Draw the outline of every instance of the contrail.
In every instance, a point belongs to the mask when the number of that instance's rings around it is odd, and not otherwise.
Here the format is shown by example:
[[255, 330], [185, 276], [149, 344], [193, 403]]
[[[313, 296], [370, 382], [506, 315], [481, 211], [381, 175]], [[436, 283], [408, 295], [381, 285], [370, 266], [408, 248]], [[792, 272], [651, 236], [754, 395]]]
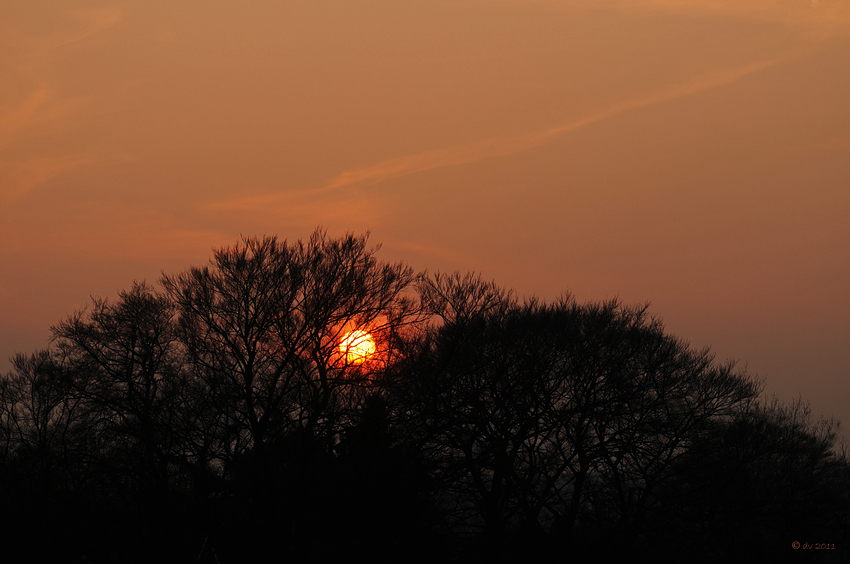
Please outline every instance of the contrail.
[[771, 59], [717, 72], [701, 75], [694, 79], [645, 96], [612, 105], [570, 122], [544, 130], [512, 136], [501, 136], [470, 143], [441, 148], [387, 160], [372, 166], [343, 172], [315, 191], [324, 192], [348, 186], [371, 184], [423, 171], [449, 166], [466, 164], [486, 159], [514, 154], [536, 147], [570, 132], [628, 111], [680, 98], [735, 82], [743, 77], [787, 61], [789, 59]]

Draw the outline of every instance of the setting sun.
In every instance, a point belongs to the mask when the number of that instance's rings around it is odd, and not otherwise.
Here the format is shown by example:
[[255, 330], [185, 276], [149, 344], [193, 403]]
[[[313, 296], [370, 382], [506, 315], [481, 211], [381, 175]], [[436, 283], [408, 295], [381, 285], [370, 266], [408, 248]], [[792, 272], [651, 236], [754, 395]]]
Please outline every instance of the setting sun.
[[364, 330], [355, 330], [347, 333], [343, 336], [340, 345], [340, 351], [348, 363], [358, 364], [364, 362], [374, 354], [376, 350], [375, 342], [372, 336]]

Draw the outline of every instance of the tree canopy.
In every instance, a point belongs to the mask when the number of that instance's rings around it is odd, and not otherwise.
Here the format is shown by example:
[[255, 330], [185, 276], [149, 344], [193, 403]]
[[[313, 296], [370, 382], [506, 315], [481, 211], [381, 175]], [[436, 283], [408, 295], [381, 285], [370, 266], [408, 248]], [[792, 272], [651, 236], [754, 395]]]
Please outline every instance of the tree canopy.
[[[605, 555], [629, 562], [665, 560], [741, 561], [791, 558], [793, 541], [826, 543], [847, 551], [850, 467], [834, 421], [814, 420], [802, 399], [789, 406], [761, 396], [761, 383], [733, 362], [718, 362], [709, 349], [697, 349], [667, 331], [645, 306], [618, 302], [579, 303], [568, 294], [550, 303], [519, 296], [473, 274], [416, 273], [406, 264], [380, 262], [366, 235], [332, 238], [319, 229], [309, 239], [292, 242], [246, 237], [234, 246], [215, 250], [209, 265], [162, 276], [159, 286], [136, 282], [113, 301], [96, 297], [90, 307], [56, 323], [49, 348], [13, 358], [13, 370], [0, 379], [0, 499], [6, 509], [3, 525], [25, 555], [96, 562], [285, 560], [296, 556], [321, 560], [367, 554], [376, 561], [509, 561], [569, 554], [580, 560]], [[346, 337], [357, 330], [375, 345], [357, 358], [346, 353]]]

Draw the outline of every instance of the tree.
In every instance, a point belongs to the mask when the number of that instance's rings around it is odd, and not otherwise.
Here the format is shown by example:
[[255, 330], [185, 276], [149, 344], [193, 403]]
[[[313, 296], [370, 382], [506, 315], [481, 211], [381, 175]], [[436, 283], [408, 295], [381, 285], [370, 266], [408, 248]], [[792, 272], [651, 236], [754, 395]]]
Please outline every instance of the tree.
[[17, 354], [13, 360], [13, 371], [0, 378], [0, 432], [2, 436], [0, 467], [0, 501], [4, 509], [0, 524], [8, 538], [16, 540], [7, 547], [8, 558], [55, 559], [65, 557], [82, 545], [90, 531], [80, 524], [80, 518], [89, 518], [90, 498], [86, 494], [92, 492], [93, 478], [88, 472], [90, 457], [87, 443], [88, 423], [83, 399], [75, 390], [73, 378], [61, 355], [48, 349], [29, 355]]
[[[363, 552], [376, 561], [406, 560], [413, 546], [422, 560], [496, 561], [539, 560], [564, 554], [579, 560], [605, 555], [622, 561], [719, 560], [788, 559], [791, 541], [844, 543], [850, 514], [850, 465], [831, 421], [815, 421], [802, 400], [789, 405], [759, 400], [760, 383], [735, 366], [670, 335], [645, 305], [629, 307], [616, 300], [580, 304], [567, 294], [550, 303], [526, 299], [472, 274], [415, 274], [406, 265], [379, 263], [366, 235], [333, 239], [318, 230], [306, 241], [244, 238], [234, 246], [216, 250], [209, 266], [162, 277], [163, 292], [138, 282], [113, 301], [94, 297], [92, 305], [56, 325], [50, 349], [14, 358], [14, 370], [0, 378], [0, 500], [6, 509], [2, 529], [17, 537], [30, 556], [53, 560], [85, 557], [96, 562], [215, 558], [225, 561], [344, 557]], [[354, 330], [374, 337], [375, 352], [349, 356], [345, 343]]]
[[413, 313], [413, 303], [402, 295], [414, 277], [411, 270], [401, 264], [381, 265], [366, 246], [367, 237], [347, 236], [337, 240], [328, 239], [323, 231], [317, 231], [308, 242], [280, 243], [274, 238], [244, 238], [241, 246], [215, 251], [212, 268], [193, 268], [183, 274], [163, 277], [163, 285], [179, 308], [182, 339], [200, 376], [204, 379], [211, 393], [227, 404], [241, 449], [257, 448], [295, 429], [318, 434], [319, 427], [335, 425], [339, 403], [348, 399], [340, 396], [340, 389], [368, 383], [366, 368], [351, 364], [337, 351], [343, 334], [355, 328], [367, 328], [382, 346], [379, 354], [383, 362], [391, 362], [394, 338]]
[[[659, 493], [660, 510], [650, 517], [659, 531], [666, 531], [666, 539], [655, 546], [665, 550], [654, 555], [663, 560], [671, 554], [688, 552], [701, 555], [697, 561], [708, 562], [724, 559], [736, 562], [748, 562], [756, 558], [768, 558], [772, 561], [795, 561], [799, 558], [790, 547], [792, 541], [829, 543], [841, 551], [848, 541], [847, 524], [850, 514], [850, 463], [837, 438], [838, 425], [834, 420], [814, 419], [808, 405], [799, 399], [785, 405], [774, 398], [751, 402], [726, 419], [707, 429], [676, 462], [672, 478]], [[825, 557], [836, 558], [836, 553], [830, 550]]]
[[0, 425], [2, 432], [2, 461], [6, 463], [14, 459], [25, 464], [27, 479], [36, 481], [49, 490], [57, 487], [59, 455], [74, 448], [73, 439], [74, 427], [80, 415], [79, 399], [73, 395], [70, 381], [59, 360], [51, 351], [43, 350], [31, 355], [17, 354], [13, 360], [14, 372], [0, 380]]
[[660, 322], [648, 316], [645, 307], [625, 307], [615, 301], [598, 304], [578, 304], [568, 295], [549, 305], [531, 299], [520, 305], [510, 294], [474, 277], [437, 275], [420, 283], [423, 303], [440, 319], [412, 361], [404, 393], [411, 424], [421, 438], [423, 451], [434, 458], [444, 485], [444, 500], [457, 530], [473, 531], [496, 554], [505, 554], [511, 538], [525, 550], [542, 542], [562, 550], [580, 550], [581, 539], [608, 539], [627, 550], [640, 544], [645, 516], [654, 505], [656, 492], [672, 475], [675, 461], [711, 422], [731, 416], [735, 409], [758, 394], [758, 385], [730, 365], [716, 365], [709, 351], [692, 351], [687, 344], [665, 334]]
[[644, 548], [649, 528], [649, 516], [658, 505], [657, 492], [674, 476], [676, 462], [704, 432], [718, 422], [729, 418], [758, 395], [761, 386], [732, 363], [717, 364], [709, 350], [693, 351], [686, 342], [666, 334], [661, 322], [648, 316], [645, 307], [625, 307], [613, 301], [602, 304], [587, 304], [577, 310], [577, 331], [567, 339], [566, 351], [570, 359], [563, 403], [558, 406], [556, 420], [562, 422], [567, 458], [571, 460], [567, 474], [571, 475], [570, 502], [560, 514], [554, 505], [547, 507], [555, 517], [554, 533], [565, 535], [574, 547], [581, 539], [609, 539], [621, 557], [633, 557]]
[[[229, 512], [247, 516], [233, 527], [253, 523], [255, 530], [270, 527], [292, 532], [293, 539], [311, 518], [326, 489], [316, 482], [328, 468], [342, 429], [350, 423], [353, 412], [368, 394], [383, 389], [385, 368], [393, 363], [406, 327], [417, 318], [416, 302], [407, 294], [414, 277], [412, 270], [401, 263], [385, 264], [375, 258], [378, 248], [367, 248], [368, 234], [332, 239], [318, 229], [308, 241], [278, 242], [276, 238], [245, 238], [234, 247], [215, 250], [210, 266], [163, 277], [162, 284], [178, 311], [180, 340], [186, 350], [191, 370], [221, 415], [222, 474], [247, 505]], [[367, 362], [353, 362], [339, 350], [343, 335], [357, 328], [372, 334], [378, 348]], [[289, 510], [282, 513], [280, 503]]]
[[207, 462], [197, 460], [204, 455], [198, 436], [202, 428], [197, 419], [202, 396], [197, 395], [182, 364], [182, 352], [176, 335], [175, 308], [168, 298], [144, 283], [135, 283], [130, 290], [120, 292], [116, 302], [94, 297], [90, 310], [79, 311], [53, 327], [54, 345], [61, 354], [82, 410], [77, 419], [85, 422], [86, 454], [90, 467], [87, 474], [97, 477], [99, 493], [96, 497], [107, 503], [134, 509], [129, 512], [139, 520], [132, 534], [157, 538], [157, 545], [164, 546], [171, 530], [169, 524], [176, 516], [178, 500], [192, 488], [192, 469]]

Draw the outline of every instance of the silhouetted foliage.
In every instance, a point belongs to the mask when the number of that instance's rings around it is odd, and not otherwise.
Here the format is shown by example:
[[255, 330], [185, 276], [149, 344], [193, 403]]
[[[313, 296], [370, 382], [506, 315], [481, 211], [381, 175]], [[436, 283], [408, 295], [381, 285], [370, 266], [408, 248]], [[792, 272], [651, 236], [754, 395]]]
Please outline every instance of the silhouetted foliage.
[[[847, 558], [846, 544], [850, 539], [847, 528], [850, 505], [850, 470], [845, 453], [837, 448], [837, 423], [825, 420], [813, 421], [809, 407], [799, 399], [786, 406], [774, 400], [753, 402], [706, 431], [677, 463], [673, 477], [660, 496], [662, 510], [653, 516], [656, 525], [677, 543], [662, 545], [667, 557], [675, 551], [699, 554], [697, 561], [712, 562], [722, 559], [744, 562], [765, 558], [782, 562], [794, 557], [786, 550], [791, 541], [835, 543]], [[832, 561], [845, 561], [832, 554]]]
[[408, 395], [412, 427], [421, 435], [425, 451], [438, 460], [444, 500], [456, 529], [478, 538], [493, 556], [510, 554], [510, 544], [532, 542], [565, 551], [583, 550], [582, 544], [631, 555], [640, 545], [647, 514], [657, 505], [656, 493], [674, 474], [675, 462], [710, 424], [727, 417], [758, 394], [758, 386], [731, 365], [716, 365], [708, 351], [694, 352], [684, 343], [664, 334], [662, 324], [646, 315], [646, 308], [629, 308], [615, 302], [580, 305], [567, 296], [549, 306], [533, 300], [520, 304], [511, 295], [475, 278], [437, 276], [423, 284], [426, 304], [443, 320], [420, 351], [403, 385]]
[[[162, 291], [140, 282], [113, 301], [94, 297], [92, 306], [56, 324], [50, 349], [14, 357], [12, 371], [0, 378], [0, 527], [14, 539], [10, 557], [100, 562], [337, 560], [361, 555], [378, 562], [586, 560], [603, 556], [626, 562], [788, 560], [793, 540], [836, 543], [836, 562], [850, 530], [850, 467], [833, 421], [814, 420], [802, 400], [788, 405], [759, 398], [760, 383], [735, 366], [670, 335], [646, 308], [613, 301], [579, 304], [568, 294], [551, 303], [525, 299], [471, 274], [415, 274], [407, 265], [380, 263], [364, 235], [332, 239], [319, 230], [308, 241], [246, 238], [233, 247], [216, 250], [209, 266], [162, 277]], [[343, 335], [356, 328], [373, 334], [378, 350], [361, 363], [339, 350]]]

